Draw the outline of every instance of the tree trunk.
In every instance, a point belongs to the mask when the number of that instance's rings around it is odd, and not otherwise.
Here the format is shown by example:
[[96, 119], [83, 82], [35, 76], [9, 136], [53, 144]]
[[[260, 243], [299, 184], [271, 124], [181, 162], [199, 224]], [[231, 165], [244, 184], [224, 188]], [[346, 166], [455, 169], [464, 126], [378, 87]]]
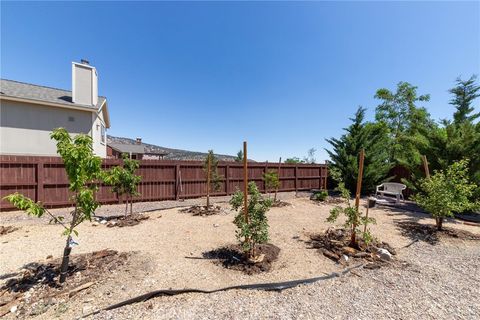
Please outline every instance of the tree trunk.
[[274, 203], [278, 202], [277, 201], [277, 197], [278, 189], [279, 188], [275, 189], [274, 196]]
[[208, 166], [207, 171], [207, 191], [206, 189], [207, 197], [207, 205], [206, 203], [207, 211], [210, 206], [210, 188], [211, 180], [210, 182], [211, 176], [211, 157], [209, 153], [208, 157], [208, 161], [207, 166]]
[[442, 217], [436, 217], [436, 222], [437, 230], [440, 231], [441, 231], [443, 226], [443, 222], [444, 218]]
[[72, 237], [68, 236], [66, 246], [65, 246], [63, 255], [62, 260], [61, 268], [60, 273], [60, 277], [59, 281], [60, 283], [64, 283], [66, 279], [68, 270], [69, 259], [70, 251], [71, 253], [70, 240], [71, 238]]
[[354, 224], [352, 227], [351, 236], [350, 247], [355, 247], [357, 246], [356, 239], [356, 233], [355, 231], [356, 227]]
[[130, 215], [134, 214], [133, 213], [133, 199], [131, 195], [130, 197]]
[[126, 201], [125, 199], [126, 204], [125, 211], [125, 218], [127, 216], [128, 212], [128, 196], [126, 196]]

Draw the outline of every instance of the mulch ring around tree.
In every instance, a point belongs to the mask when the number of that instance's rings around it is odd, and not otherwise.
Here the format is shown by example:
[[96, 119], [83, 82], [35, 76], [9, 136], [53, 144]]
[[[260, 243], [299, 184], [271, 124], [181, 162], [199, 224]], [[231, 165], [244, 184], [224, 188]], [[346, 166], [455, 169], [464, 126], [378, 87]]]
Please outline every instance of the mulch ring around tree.
[[220, 265], [228, 269], [241, 271], [249, 275], [270, 271], [274, 262], [276, 261], [280, 252], [280, 248], [272, 244], [261, 244], [256, 246], [256, 252], [257, 256], [256, 261], [249, 260], [244, 253], [240, 245], [232, 245], [223, 247], [203, 253], [204, 258], [213, 260], [215, 264]]
[[312, 198], [309, 199], [312, 200], [312, 201], [320, 205], [333, 205], [344, 204], [345, 202], [345, 200], [338, 196], [327, 196], [327, 197], [324, 201], [316, 200]]
[[12, 226], [0, 226], [0, 235], [5, 235], [9, 233], [13, 232], [19, 229], [18, 227]]
[[141, 223], [141, 221], [149, 219], [149, 216], [145, 214], [131, 214], [126, 216], [124, 215], [113, 216], [107, 217], [96, 217], [95, 219], [97, 222], [93, 224], [95, 225], [94, 226], [98, 225], [98, 222], [105, 225], [108, 227], [126, 227], [133, 226], [137, 225]]
[[66, 282], [62, 285], [58, 284], [59, 272], [61, 262], [60, 258], [52, 260], [46, 263], [32, 263], [25, 265], [15, 278], [8, 280], [5, 285], [0, 288], [0, 317], [12, 311], [18, 316], [25, 315], [37, 315], [43, 313], [52, 306], [57, 304], [62, 300], [67, 300], [82, 291], [86, 290], [100, 281], [113, 271], [126, 264], [131, 254], [129, 253], [120, 253], [114, 250], [107, 249], [86, 254], [72, 255], [70, 258], [68, 273]]
[[475, 234], [468, 231], [448, 227], [444, 227], [439, 231], [435, 225], [427, 224], [421, 224], [416, 222], [408, 221], [398, 221], [394, 223], [400, 231], [402, 235], [410, 238], [415, 241], [423, 241], [433, 245], [441, 241], [442, 239], [447, 240], [452, 240], [456, 239], [461, 240], [480, 241], [480, 234]]
[[351, 262], [356, 261], [362, 261], [366, 262], [363, 268], [372, 269], [377, 269], [392, 262], [397, 251], [387, 243], [374, 240], [367, 245], [362, 238], [357, 235], [357, 248], [349, 247], [351, 231], [341, 228], [338, 229], [328, 229], [323, 233], [310, 235], [310, 241], [307, 241], [307, 244], [316, 249], [328, 258], [340, 264], [347, 265]]
[[221, 212], [221, 208], [222, 207], [218, 206], [211, 205], [207, 207], [207, 206], [194, 205], [194, 206], [186, 208], [185, 208], [178, 210], [183, 213], [191, 213], [193, 217], [194, 216], [206, 216], [218, 214]]

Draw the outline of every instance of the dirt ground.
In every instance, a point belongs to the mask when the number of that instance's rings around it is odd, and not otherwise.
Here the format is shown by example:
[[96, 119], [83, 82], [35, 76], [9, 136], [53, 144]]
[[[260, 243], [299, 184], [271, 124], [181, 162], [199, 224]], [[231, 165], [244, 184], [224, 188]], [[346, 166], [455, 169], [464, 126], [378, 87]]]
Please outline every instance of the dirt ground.
[[[92, 311], [153, 290], [193, 288], [212, 289], [243, 284], [286, 281], [320, 276], [343, 270], [344, 266], [337, 264], [308, 246], [307, 242], [311, 234], [321, 232], [333, 226], [325, 221], [333, 205], [316, 203], [305, 197], [296, 197], [292, 194], [285, 194], [281, 196], [292, 205], [270, 209], [268, 213], [271, 243], [281, 249], [278, 259], [269, 272], [248, 275], [239, 271], [226, 269], [204, 257], [206, 252], [237, 243], [235, 236], [235, 227], [232, 222], [235, 214], [225, 202], [216, 202], [223, 208], [220, 214], [208, 216], [194, 216], [179, 212], [179, 208], [147, 212], [149, 219], [141, 221], [138, 225], [120, 228], [109, 228], [102, 224], [85, 222], [78, 228], [79, 236], [74, 240], [80, 244], [72, 249], [72, 254], [79, 254], [106, 249], [111, 249], [123, 252], [134, 253], [125, 266], [103, 277], [101, 281], [70, 299], [58, 299], [29, 317], [41, 319], [63, 318], [67, 319], [79, 317]], [[36, 220], [18, 212], [0, 213], [0, 225], [18, 227], [16, 231], [0, 236], [0, 286], [18, 273], [23, 266], [33, 262], [45, 262], [50, 255], [57, 259], [62, 254], [64, 239], [60, 226], [45, 224], [44, 220]], [[460, 256], [464, 250], [469, 256], [480, 256], [480, 243], [461, 239], [438, 239], [434, 244], [417, 234], [406, 229], [411, 223], [434, 224], [428, 215], [383, 207], [371, 208], [369, 215], [377, 220], [377, 224], [371, 226], [372, 235], [391, 244], [397, 250], [397, 259], [410, 263], [418, 246], [436, 246], [442, 252], [457, 252]], [[134, 306], [124, 307], [114, 311], [100, 313], [95, 318], [109, 319], [128, 318], [190, 318], [185, 306], [194, 303], [190, 299], [206, 299], [195, 295], [189, 294], [176, 297], [162, 297]], [[444, 226], [479, 234], [480, 227], [463, 224], [454, 220], [447, 220]], [[174, 314], [163, 313], [157, 305], [174, 301], [184, 313]], [[214, 294], [216, 300], [233, 294], [225, 292]], [[375, 277], [375, 272], [388, 272], [371, 270], [364, 277]], [[284, 294], [261, 292], [271, 298]], [[477, 274], [473, 276], [477, 286], [480, 282], [477, 264]], [[290, 289], [285, 292], [286, 298], [297, 289]], [[15, 314], [10, 313], [6, 318], [15, 318]], [[56, 214], [67, 210], [55, 209]], [[458, 249], [448, 251], [451, 245]], [[194, 318], [203, 318], [199, 312]], [[249, 293], [238, 293], [241, 297]], [[261, 293], [250, 293], [255, 296]], [[114, 213], [111, 208], [107, 212]], [[134, 308], [142, 308], [141, 312]], [[218, 313], [219, 318], [225, 317]], [[341, 225], [341, 220], [335, 225]]]

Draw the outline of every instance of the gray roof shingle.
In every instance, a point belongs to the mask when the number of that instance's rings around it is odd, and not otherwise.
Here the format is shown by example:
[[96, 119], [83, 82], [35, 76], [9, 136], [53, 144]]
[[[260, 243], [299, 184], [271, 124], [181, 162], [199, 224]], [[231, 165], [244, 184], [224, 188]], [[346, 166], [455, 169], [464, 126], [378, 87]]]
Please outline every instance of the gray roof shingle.
[[60, 104], [67, 106], [73, 106], [96, 110], [99, 108], [106, 99], [105, 97], [99, 95], [97, 106], [91, 106], [72, 103], [72, 92], [70, 91], [53, 88], [4, 79], [0, 79], [0, 96], [8, 96], [13, 97]]

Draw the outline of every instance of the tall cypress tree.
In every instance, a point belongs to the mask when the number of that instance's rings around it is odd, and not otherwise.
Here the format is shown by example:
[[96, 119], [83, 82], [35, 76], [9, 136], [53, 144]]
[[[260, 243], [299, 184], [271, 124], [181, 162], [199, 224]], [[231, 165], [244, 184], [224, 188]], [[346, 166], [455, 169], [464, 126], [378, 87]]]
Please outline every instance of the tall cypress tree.
[[366, 108], [359, 107], [351, 120], [352, 124], [343, 130], [347, 131], [339, 138], [331, 138], [325, 140], [332, 146], [332, 150], [326, 150], [332, 160], [331, 170], [339, 179], [345, 183], [346, 188], [353, 192], [355, 191], [358, 172], [358, 156], [361, 149], [365, 149], [365, 154], [364, 169], [362, 185], [362, 192], [367, 193], [372, 192], [377, 184], [381, 182], [386, 178], [391, 167], [389, 160], [388, 148], [389, 142], [388, 129], [385, 123], [374, 123], [364, 122]]
[[467, 80], [462, 80], [460, 77], [456, 79], [456, 86], [448, 91], [453, 94], [453, 98], [450, 102], [451, 105], [455, 106], [456, 111], [453, 116], [455, 124], [460, 124], [466, 122], [472, 122], [480, 116], [480, 113], [470, 114], [474, 111], [474, 107], [472, 105], [473, 101], [480, 96], [480, 86], [476, 82], [477, 76], [473, 75]]

